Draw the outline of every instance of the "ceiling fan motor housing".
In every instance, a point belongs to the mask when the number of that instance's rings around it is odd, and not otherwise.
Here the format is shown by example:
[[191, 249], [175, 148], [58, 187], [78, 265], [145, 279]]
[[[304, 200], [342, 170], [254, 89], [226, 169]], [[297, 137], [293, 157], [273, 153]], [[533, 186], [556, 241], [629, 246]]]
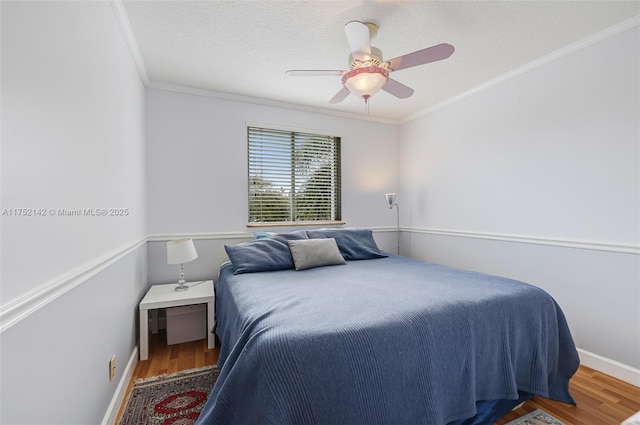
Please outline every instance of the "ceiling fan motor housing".
[[368, 66], [381, 66], [388, 70], [388, 63], [382, 61], [383, 55], [381, 50], [375, 47], [371, 46], [371, 54], [369, 59], [365, 60], [355, 59], [352, 54], [349, 53], [348, 62], [350, 69]]
[[388, 62], [382, 62], [382, 51], [372, 46], [370, 48], [371, 53], [364, 58], [358, 59], [353, 58], [352, 54], [349, 55], [349, 61], [350, 71], [345, 73], [342, 77], [342, 84], [352, 93], [366, 100], [379, 91], [381, 87], [385, 85], [388, 80], [390, 70]]

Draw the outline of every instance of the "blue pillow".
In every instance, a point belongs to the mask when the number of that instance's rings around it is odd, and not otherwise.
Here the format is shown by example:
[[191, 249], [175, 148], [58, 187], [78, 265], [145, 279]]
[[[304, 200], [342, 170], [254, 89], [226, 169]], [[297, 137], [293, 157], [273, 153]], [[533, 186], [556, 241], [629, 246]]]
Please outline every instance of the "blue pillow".
[[379, 249], [373, 237], [371, 229], [320, 229], [318, 230], [306, 230], [307, 235], [310, 239], [325, 238], [334, 238], [342, 255], [345, 260], [358, 260], [389, 257], [389, 256]]
[[225, 245], [225, 250], [232, 264], [235, 274], [292, 269], [294, 268], [294, 261], [287, 241], [292, 240], [309, 239], [304, 231], [296, 231], [294, 232], [278, 234], [233, 246], [229, 246]]
[[272, 232], [253, 232], [256, 238], [256, 239], [260, 239], [272, 236], [278, 233]]

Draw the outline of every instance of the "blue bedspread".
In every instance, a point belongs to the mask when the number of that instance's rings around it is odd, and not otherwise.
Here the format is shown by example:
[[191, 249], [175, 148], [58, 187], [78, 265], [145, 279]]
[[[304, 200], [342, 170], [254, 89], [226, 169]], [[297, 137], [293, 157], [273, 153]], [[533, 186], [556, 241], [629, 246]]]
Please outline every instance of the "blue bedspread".
[[291, 270], [234, 275], [230, 264], [222, 266], [216, 288], [217, 334], [222, 343], [219, 361], [221, 372], [197, 424], [418, 424], [439, 425], [474, 416], [478, 400], [517, 399], [518, 390], [573, 404], [567, 383], [578, 367], [578, 356], [563, 313], [551, 296], [539, 288], [514, 280], [451, 268], [402, 257], [391, 256], [383, 259], [352, 261], [345, 265], [317, 268], [298, 272]]

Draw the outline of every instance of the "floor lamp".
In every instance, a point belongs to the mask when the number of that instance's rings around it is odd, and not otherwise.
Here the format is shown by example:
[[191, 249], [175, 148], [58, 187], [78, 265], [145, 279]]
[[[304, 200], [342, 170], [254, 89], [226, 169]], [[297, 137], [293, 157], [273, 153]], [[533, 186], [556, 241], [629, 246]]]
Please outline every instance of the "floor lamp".
[[394, 205], [395, 206], [397, 211], [397, 254], [400, 255], [400, 242], [399, 219], [399, 208], [397, 203], [396, 202], [396, 193], [387, 193], [384, 195], [387, 203], [388, 203], [389, 209], [392, 209]]

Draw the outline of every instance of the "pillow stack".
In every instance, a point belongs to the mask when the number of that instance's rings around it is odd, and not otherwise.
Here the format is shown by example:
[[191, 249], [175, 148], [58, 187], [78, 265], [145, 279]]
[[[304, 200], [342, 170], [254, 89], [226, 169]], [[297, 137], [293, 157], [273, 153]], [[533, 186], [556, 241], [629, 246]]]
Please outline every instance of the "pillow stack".
[[346, 264], [346, 261], [371, 259], [389, 257], [379, 249], [370, 229], [320, 229], [305, 231], [297, 231], [286, 233], [259, 232], [256, 240], [232, 246], [225, 245], [225, 249], [233, 266], [234, 274], [293, 269], [298, 270], [304, 270], [324, 266]]

